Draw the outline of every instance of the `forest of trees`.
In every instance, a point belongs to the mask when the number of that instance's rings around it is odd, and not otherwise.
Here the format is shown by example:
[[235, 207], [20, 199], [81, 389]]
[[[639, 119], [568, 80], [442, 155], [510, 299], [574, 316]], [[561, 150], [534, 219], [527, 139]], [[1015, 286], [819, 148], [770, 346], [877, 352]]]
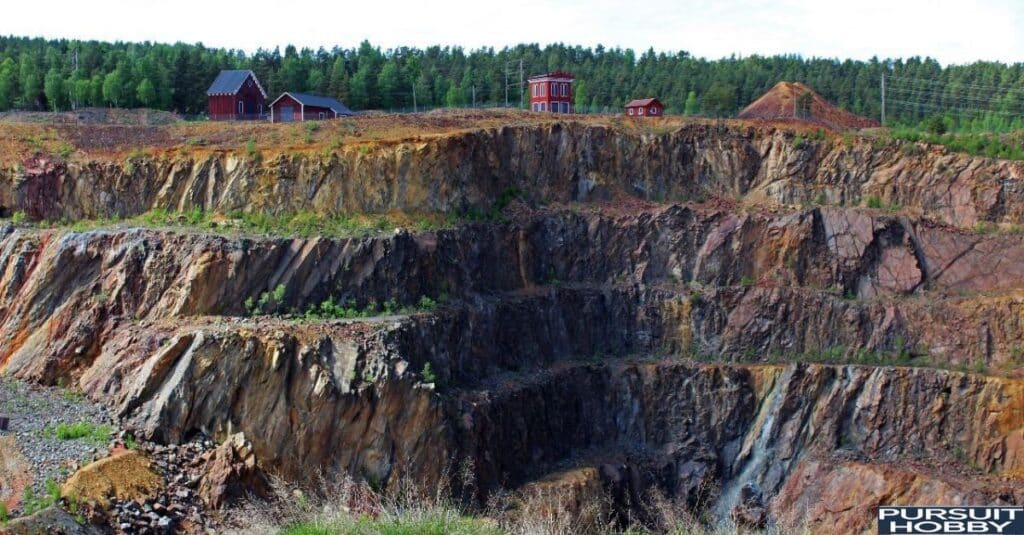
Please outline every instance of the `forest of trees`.
[[780, 80], [804, 82], [841, 107], [866, 117], [880, 117], [880, 77], [887, 72], [887, 116], [891, 124], [916, 124], [926, 121], [945, 121], [947, 128], [997, 130], [1020, 128], [1024, 109], [1024, 65], [987, 62], [942, 67], [936, 60], [925, 58], [862, 61], [804, 58], [795, 55], [734, 57], [712, 60], [693, 57], [686, 52], [664, 53], [560, 45], [519, 45], [498, 50], [489, 48], [468, 51], [458, 47], [398, 48], [384, 51], [364, 41], [358, 48], [259, 50], [253, 54], [190, 44], [118, 43], [11, 37], [0, 37], [0, 109], [63, 110], [86, 106], [144, 107], [176, 111], [189, 116], [206, 113], [206, 88], [221, 69], [249, 68], [255, 71], [272, 99], [285, 90], [333, 95], [354, 109], [411, 110], [414, 98], [420, 109], [469, 106], [476, 105], [504, 105], [507, 75], [509, 104], [520, 105], [519, 76], [520, 59], [526, 75], [558, 69], [573, 71], [577, 77], [575, 98], [578, 111], [618, 111], [629, 99], [656, 96], [666, 105], [668, 113], [715, 116], [731, 116]]

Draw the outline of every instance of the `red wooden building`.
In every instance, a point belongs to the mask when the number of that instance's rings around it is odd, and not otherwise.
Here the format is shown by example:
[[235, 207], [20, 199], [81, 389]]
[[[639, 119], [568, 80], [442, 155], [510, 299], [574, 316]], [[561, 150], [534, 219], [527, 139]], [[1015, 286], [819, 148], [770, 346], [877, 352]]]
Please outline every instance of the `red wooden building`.
[[208, 89], [208, 115], [211, 120], [256, 120], [266, 118], [266, 93], [258, 81], [254, 72], [250, 70], [222, 70]]
[[642, 117], [661, 117], [664, 113], [664, 107], [657, 98], [648, 98], [634, 100], [626, 104], [625, 108], [627, 116]]
[[573, 86], [574, 74], [562, 71], [555, 71], [528, 78], [530, 90], [530, 111], [542, 112], [573, 113]]
[[270, 104], [272, 122], [287, 122], [332, 119], [341, 116], [350, 116], [354, 113], [343, 104], [333, 98], [321, 96], [289, 92], [285, 92]]

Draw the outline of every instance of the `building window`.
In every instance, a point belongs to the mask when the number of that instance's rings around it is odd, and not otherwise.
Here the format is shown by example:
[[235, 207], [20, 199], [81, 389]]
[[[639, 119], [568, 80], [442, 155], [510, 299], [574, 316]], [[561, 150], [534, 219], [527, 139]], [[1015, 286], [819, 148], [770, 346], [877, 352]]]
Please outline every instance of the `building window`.
[[568, 93], [568, 88], [569, 84], [567, 83], [563, 83], [562, 86], [562, 96], [568, 96], [569, 92]]
[[629, 108], [628, 111], [628, 115], [633, 116], [634, 114], [634, 110], [633, 108]]
[[326, 116], [324, 112], [319, 112], [318, 115], [318, 119], [322, 120], [326, 118]]
[[546, 103], [542, 103], [544, 102], [540, 103], [540, 111], [547, 111], [546, 108]]
[[239, 101], [238, 104], [238, 113], [239, 115], [243, 115], [244, 113], [244, 103], [243, 101]]
[[531, 83], [531, 88], [532, 96], [536, 97], [537, 95], [538, 97], [538, 84], [534, 83], [532, 85]]
[[655, 107], [651, 107], [650, 110], [650, 115], [657, 115], [657, 108]]

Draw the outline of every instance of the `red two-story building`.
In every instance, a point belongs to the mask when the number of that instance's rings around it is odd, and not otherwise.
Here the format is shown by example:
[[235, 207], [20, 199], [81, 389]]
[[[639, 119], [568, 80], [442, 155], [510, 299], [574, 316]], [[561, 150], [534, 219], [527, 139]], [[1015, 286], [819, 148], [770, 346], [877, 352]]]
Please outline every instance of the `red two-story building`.
[[533, 76], [528, 79], [530, 91], [530, 111], [540, 112], [573, 113], [573, 86], [574, 74], [562, 71], [554, 71], [544, 74]]

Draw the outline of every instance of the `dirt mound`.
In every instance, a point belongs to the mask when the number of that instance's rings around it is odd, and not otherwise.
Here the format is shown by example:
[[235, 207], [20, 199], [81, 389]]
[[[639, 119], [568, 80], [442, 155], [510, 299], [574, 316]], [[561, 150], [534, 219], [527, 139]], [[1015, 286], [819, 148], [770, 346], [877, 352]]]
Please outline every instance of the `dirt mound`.
[[132, 450], [127, 450], [87, 465], [74, 474], [64, 485], [62, 493], [84, 502], [91, 503], [107, 504], [110, 498], [115, 497], [121, 501], [142, 499], [151, 495], [163, 486], [163, 480], [152, 470], [150, 460], [139, 452]]
[[853, 114], [830, 103], [809, 87], [799, 82], [779, 82], [770, 90], [739, 113], [737, 118], [751, 120], [794, 120], [835, 129], [866, 128], [881, 126], [876, 121]]

